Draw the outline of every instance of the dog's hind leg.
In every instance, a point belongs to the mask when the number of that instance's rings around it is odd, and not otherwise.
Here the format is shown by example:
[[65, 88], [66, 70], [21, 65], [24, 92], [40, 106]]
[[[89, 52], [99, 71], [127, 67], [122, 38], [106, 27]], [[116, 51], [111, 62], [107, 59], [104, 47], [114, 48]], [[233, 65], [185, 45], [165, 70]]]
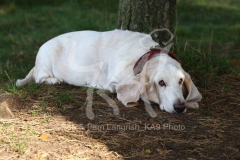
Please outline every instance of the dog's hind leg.
[[[45, 63], [41, 64], [37, 63], [36, 65], [38, 65], [35, 70], [34, 75], [34, 79], [36, 83], [44, 83], [48, 85], [52, 85], [59, 84], [63, 82], [65, 81], [61, 78], [57, 77], [54, 76], [54, 74], [51, 69], [48, 69], [51, 67], [46, 67], [46, 65]], [[45, 67], [38, 67], [40, 66], [45, 66]]]
[[62, 79], [54, 77], [49, 77], [44, 79], [43, 79], [41, 83], [45, 83], [44, 82], [49, 85], [59, 84], [65, 81], [62, 80]]
[[26, 79], [18, 79], [16, 82], [16, 86], [19, 87], [23, 86], [35, 78], [33, 78], [33, 73], [34, 69], [33, 67], [32, 69], [25, 78]]
[[34, 74], [34, 70], [36, 70], [36, 67], [34, 67], [25, 78], [26, 79], [18, 79], [16, 82], [16, 86], [19, 87], [23, 86], [29, 82], [33, 80], [35, 80], [36, 83], [45, 83], [49, 85], [59, 84], [65, 81], [62, 80], [64, 79], [54, 77], [47, 72], [45, 71], [47, 70], [40, 69], [42, 70], [37, 70], [37, 74]]

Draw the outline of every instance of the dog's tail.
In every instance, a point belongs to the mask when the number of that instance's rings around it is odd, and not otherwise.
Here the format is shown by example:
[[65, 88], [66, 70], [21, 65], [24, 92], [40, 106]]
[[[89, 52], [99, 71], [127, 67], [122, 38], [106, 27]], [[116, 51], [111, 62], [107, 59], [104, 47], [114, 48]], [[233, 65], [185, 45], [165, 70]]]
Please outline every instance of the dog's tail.
[[25, 78], [26, 79], [19, 79], [16, 81], [16, 85], [17, 87], [21, 87], [28, 83], [29, 82], [34, 79], [33, 74], [34, 68], [36, 67], [32, 68], [32, 69]]

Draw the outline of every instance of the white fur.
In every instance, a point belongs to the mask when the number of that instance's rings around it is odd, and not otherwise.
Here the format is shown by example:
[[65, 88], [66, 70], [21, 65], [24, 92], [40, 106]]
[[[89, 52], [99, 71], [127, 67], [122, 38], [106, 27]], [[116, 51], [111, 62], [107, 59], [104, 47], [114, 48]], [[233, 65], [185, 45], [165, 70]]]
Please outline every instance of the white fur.
[[[105, 89], [113, 92], [117, 92], [118, 99], [126, 106], [130, 106], [131, 102], [137, 102], [139, 97], [146, 102], [154, 102], [159, 104], [161, 109], [168, 111], [166, 112], [174, 113], [173, 104], [179, 101], [186, 103], [191, 107], [198, 107], [197, 102], [201, 100], [201, 95], [190, 79], [189, 83], [190, 89], [188, 87], [189, 94], [186, 100], [183, 98], [182, 89], [182, 85], [178, 84], [179, 78], [191, 77], [181, 68], [179, 63], [165, 54], [161, 54], [156, 56], [146, 63], [142, 72], [135, 76], [133, 72], [133, 67], [137, 60], [152, 47], [157, 45], [149, 35], [137, 32], [117, 30], [105, 32], [85, 31], [73, 32], [61, 35], [50, 40], [41, 46], [37, 55], [35, 65], [26, 77], [25, 79], [17, 80], [16, 85], [21, 86], [25, 85], [29, 81], [33, 80], [37, 83], [55, 84], [63, 82], [78, 86], [89, 86], [101, 89]], [[157, 83], [161, 80], [164, 80], [168, 86], [162, 87]]]

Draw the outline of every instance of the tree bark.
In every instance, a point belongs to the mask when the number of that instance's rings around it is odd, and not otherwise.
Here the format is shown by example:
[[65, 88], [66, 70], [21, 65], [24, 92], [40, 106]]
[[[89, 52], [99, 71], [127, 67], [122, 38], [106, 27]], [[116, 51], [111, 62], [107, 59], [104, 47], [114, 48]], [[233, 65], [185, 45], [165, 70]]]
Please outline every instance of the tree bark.
[[[125, 30], [125, 29], [145, 33], [149, 33], [153, 31], [155, 29], [160, 29], [165, 28], [169, 29], [173, 34], [174, 32], [175, 21], [176, 13], [176, 0], [120, 0], [119, 3], [118, 17], [117, 28]], [[153, 39], [157, 42], [161, 42], [169, 40], [170, 36], [167, 32], [158, 32], [153, 35], [152, 34]]]

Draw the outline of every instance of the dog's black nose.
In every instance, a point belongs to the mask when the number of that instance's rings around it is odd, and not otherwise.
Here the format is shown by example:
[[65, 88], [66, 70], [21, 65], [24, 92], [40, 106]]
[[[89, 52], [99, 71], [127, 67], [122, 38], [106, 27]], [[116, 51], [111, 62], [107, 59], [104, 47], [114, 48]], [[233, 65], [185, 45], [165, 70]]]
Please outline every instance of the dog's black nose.
[[186, 108], [185, 103], [181, 103], [179, 104], [175, 104], [173, 105], [174, 109], [177, 113], [181, 113], [184, 112], [185, 108]]

